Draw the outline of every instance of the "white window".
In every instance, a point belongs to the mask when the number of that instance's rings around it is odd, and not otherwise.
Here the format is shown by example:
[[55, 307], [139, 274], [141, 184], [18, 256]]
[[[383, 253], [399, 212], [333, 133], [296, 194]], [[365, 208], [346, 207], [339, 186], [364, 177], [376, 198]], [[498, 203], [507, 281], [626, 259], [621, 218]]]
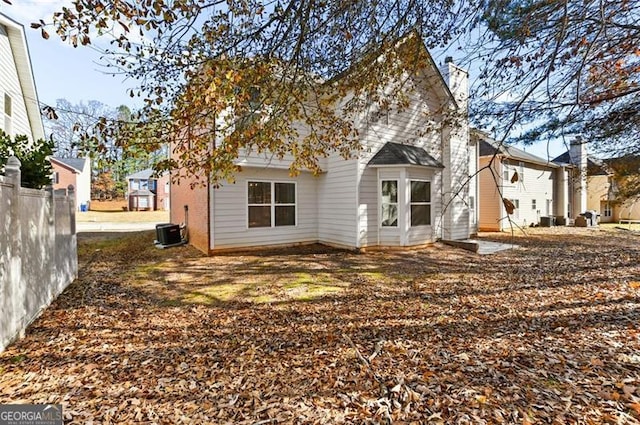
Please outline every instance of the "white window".
[[59, 182], [59, 172], [54, 172], [52, 178], [52, 184], [58, 184]]
[[140, 188], [139, 184], [139, 180], [132, 180], [130, 181], [131, 186], [131, 190], [138, 190]]
[[611, 217], [612, 215], [612, 211], [611, 204], [608, 202], [607, 202], [603, 204], [603, 216], [606, 217]]
[[6, 92], [4, 95], [4, 131], [8, 136], [13, 136], [12, 131], [12, 99]]
[[532, 199], [531, 204], [532, 207], [530, 208], [533, 210], [537, 210], [537, 201], [536, 199]]
[[411, 196], [410, 200], [411, 214], [411, 227], [416, 226], [431, 225], [431, 195], [430, 182], [427, 181], [411, 180]]
[[398, 227], [398, 181], [394, 180], [383, 180], [381, 183], [381, 227]]
[[512, 202], [515, 208], [514, 211], [514, 215], [513, 213], [514, 218], [519, 218], [519, 211], [520, 207], [519, 203], [519, 199], [512, 199]]
[[503, 185], [509, 184], [510, 182], [509, 169], [504, 166], [505, 167], [503, 171]]
[[524, 183], [524, 170], [525, 172], [524, 162], [519, 162], [519, 181], [522, 186]]
[[145, 179], [144, 180], [140, 180], [140, 189], [146, 190], [149, 189], [149, 181]]
[[278, 182], [270, 182], [248, 181], [248, 228], [261, 227], [288, 226], [296, 226], [296, 187], [295, 183]]

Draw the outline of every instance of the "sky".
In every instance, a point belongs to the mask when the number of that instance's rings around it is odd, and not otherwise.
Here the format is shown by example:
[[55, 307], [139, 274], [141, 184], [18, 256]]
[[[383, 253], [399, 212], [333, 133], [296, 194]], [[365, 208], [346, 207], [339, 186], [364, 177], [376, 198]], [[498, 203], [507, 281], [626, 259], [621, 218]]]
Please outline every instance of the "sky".
[[74, 47], [61, 41], [55, 34], [51, 34], [48, 40], [43, 39], [39, 30], [31, 29], [30, 24], [42, 19], [46, 22], [51, 22], [52, 13], [71, 1], [47, 0], [13, 0], [11, 6], [1, 3], [0, 10], [8, 16], [24, 25], [37, 89], [40, 102], [54, 106], [57, 99], [64, 98], [73, 103], [79, 103], [80, 101], [97, 100], [110, 106], [116, 107], [123, 104], [135, 107], [134, 100], [127, 94], [127, 88], [135, 87], [135, 81], [125, 81], [122, 76], [108, 75], [100, 64], [100, 53], [87, 46]]
[[[128, 88], [135, 88], [136, 84], [135, 80], [127, 80], [120, 76], [109, 75], [101, 64], [99, 52], [87, 46], [73, 47], [69, 44], [61, 41], [55, 34], [50, 34], [48, 41], [42, 38], [39, 30], [30, 29], [30, 24], [41, 19], [49, 23], [54, 12], [71, 3], [71, 0], [12, 0], [12, 6], [0, 1], [0, 11], [24, 25], [37, 89], [40, 102], [55, 107], [56, 99], [65, 98], [72, 103], [86, 102], [90, 100], [97, 100], [111, 107], [126, 105], [132, 108], [142, 105], [140, 99], [128, 96]], [[543, 158], [555, 158], [567, 149], [560, 143], [555, 141], [549, 145], [543, 142], [527, 147], [517, 146]]]

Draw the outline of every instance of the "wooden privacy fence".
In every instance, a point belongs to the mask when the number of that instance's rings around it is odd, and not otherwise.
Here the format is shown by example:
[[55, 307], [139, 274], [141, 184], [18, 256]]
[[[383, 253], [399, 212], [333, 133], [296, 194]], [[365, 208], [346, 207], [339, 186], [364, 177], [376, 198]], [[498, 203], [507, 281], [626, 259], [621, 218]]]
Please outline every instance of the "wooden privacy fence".
[[0, 177], [0, 352], [4, 350], [9, 343], [23, 335], [26, 328], [77, 276], [77, 245], [75, 223], [75, 197], [73, 187], [62, 191], [54, 191], [50, 186], [44, 190], [22, 188], [20, 184], [20, 161], [12, 156], [5, 166], [5, 177]]

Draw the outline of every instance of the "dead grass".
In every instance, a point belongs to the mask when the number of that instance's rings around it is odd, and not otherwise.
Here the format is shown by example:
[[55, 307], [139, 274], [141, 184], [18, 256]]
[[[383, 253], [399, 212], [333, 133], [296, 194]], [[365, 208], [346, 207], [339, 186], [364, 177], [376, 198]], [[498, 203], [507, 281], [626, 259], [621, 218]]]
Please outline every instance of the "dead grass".
[[640, 264], [640, 237], [632, 232], [610, 229], [532, 228], [528, 235], [486, 234], [483, 238], [520, 244], [521, 248], [484, 257], [445, 246], [413, 251], [358, 254], [316, 246], [205, 258], [189, 247], [161, 250], [152, 247], [153, 232], [141, 232], [118, 239], [80, 239], [81, 267], [79, 279], [28, 329], [27, 336], [0, 354], [0, 403], [62, 403], [71, 423], [360, 423], [475, 423], [639, 424], [640, 412]]
[[138, 223], [157, 222], [155, 223], [165, 222], [169, 222], [169, 211], [96, 211], [91, 210], [86, 212], [76, 212], [76, 221], [83, 222], [115, 222]]
[[112, 200], [104, 201], [96, 200], [92, 200], [90, 204], [90, 209], [93, 211], [116, 212], [123, 211], [127, 207], [127, 203], [126, 199], [116, 199]]

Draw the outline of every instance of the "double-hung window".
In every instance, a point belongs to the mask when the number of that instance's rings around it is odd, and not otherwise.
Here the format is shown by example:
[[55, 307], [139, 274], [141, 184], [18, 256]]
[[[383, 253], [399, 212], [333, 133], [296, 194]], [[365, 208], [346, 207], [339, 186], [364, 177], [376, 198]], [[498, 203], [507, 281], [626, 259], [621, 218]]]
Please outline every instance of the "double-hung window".
[[410, 182], [411, 186], [411, 196], [410, 200], [411, 214], [411, 227], [416, 226], [431, 225], [431, 194], [430, 181], [413, 180]]
[[381, 180], [381, 227], [398, 227], [398, 180]]
[[265, 227], [296, 226], [296, 187], [295, 183], [280, 182], [270, 182], [248, 181], [248, 228]]

